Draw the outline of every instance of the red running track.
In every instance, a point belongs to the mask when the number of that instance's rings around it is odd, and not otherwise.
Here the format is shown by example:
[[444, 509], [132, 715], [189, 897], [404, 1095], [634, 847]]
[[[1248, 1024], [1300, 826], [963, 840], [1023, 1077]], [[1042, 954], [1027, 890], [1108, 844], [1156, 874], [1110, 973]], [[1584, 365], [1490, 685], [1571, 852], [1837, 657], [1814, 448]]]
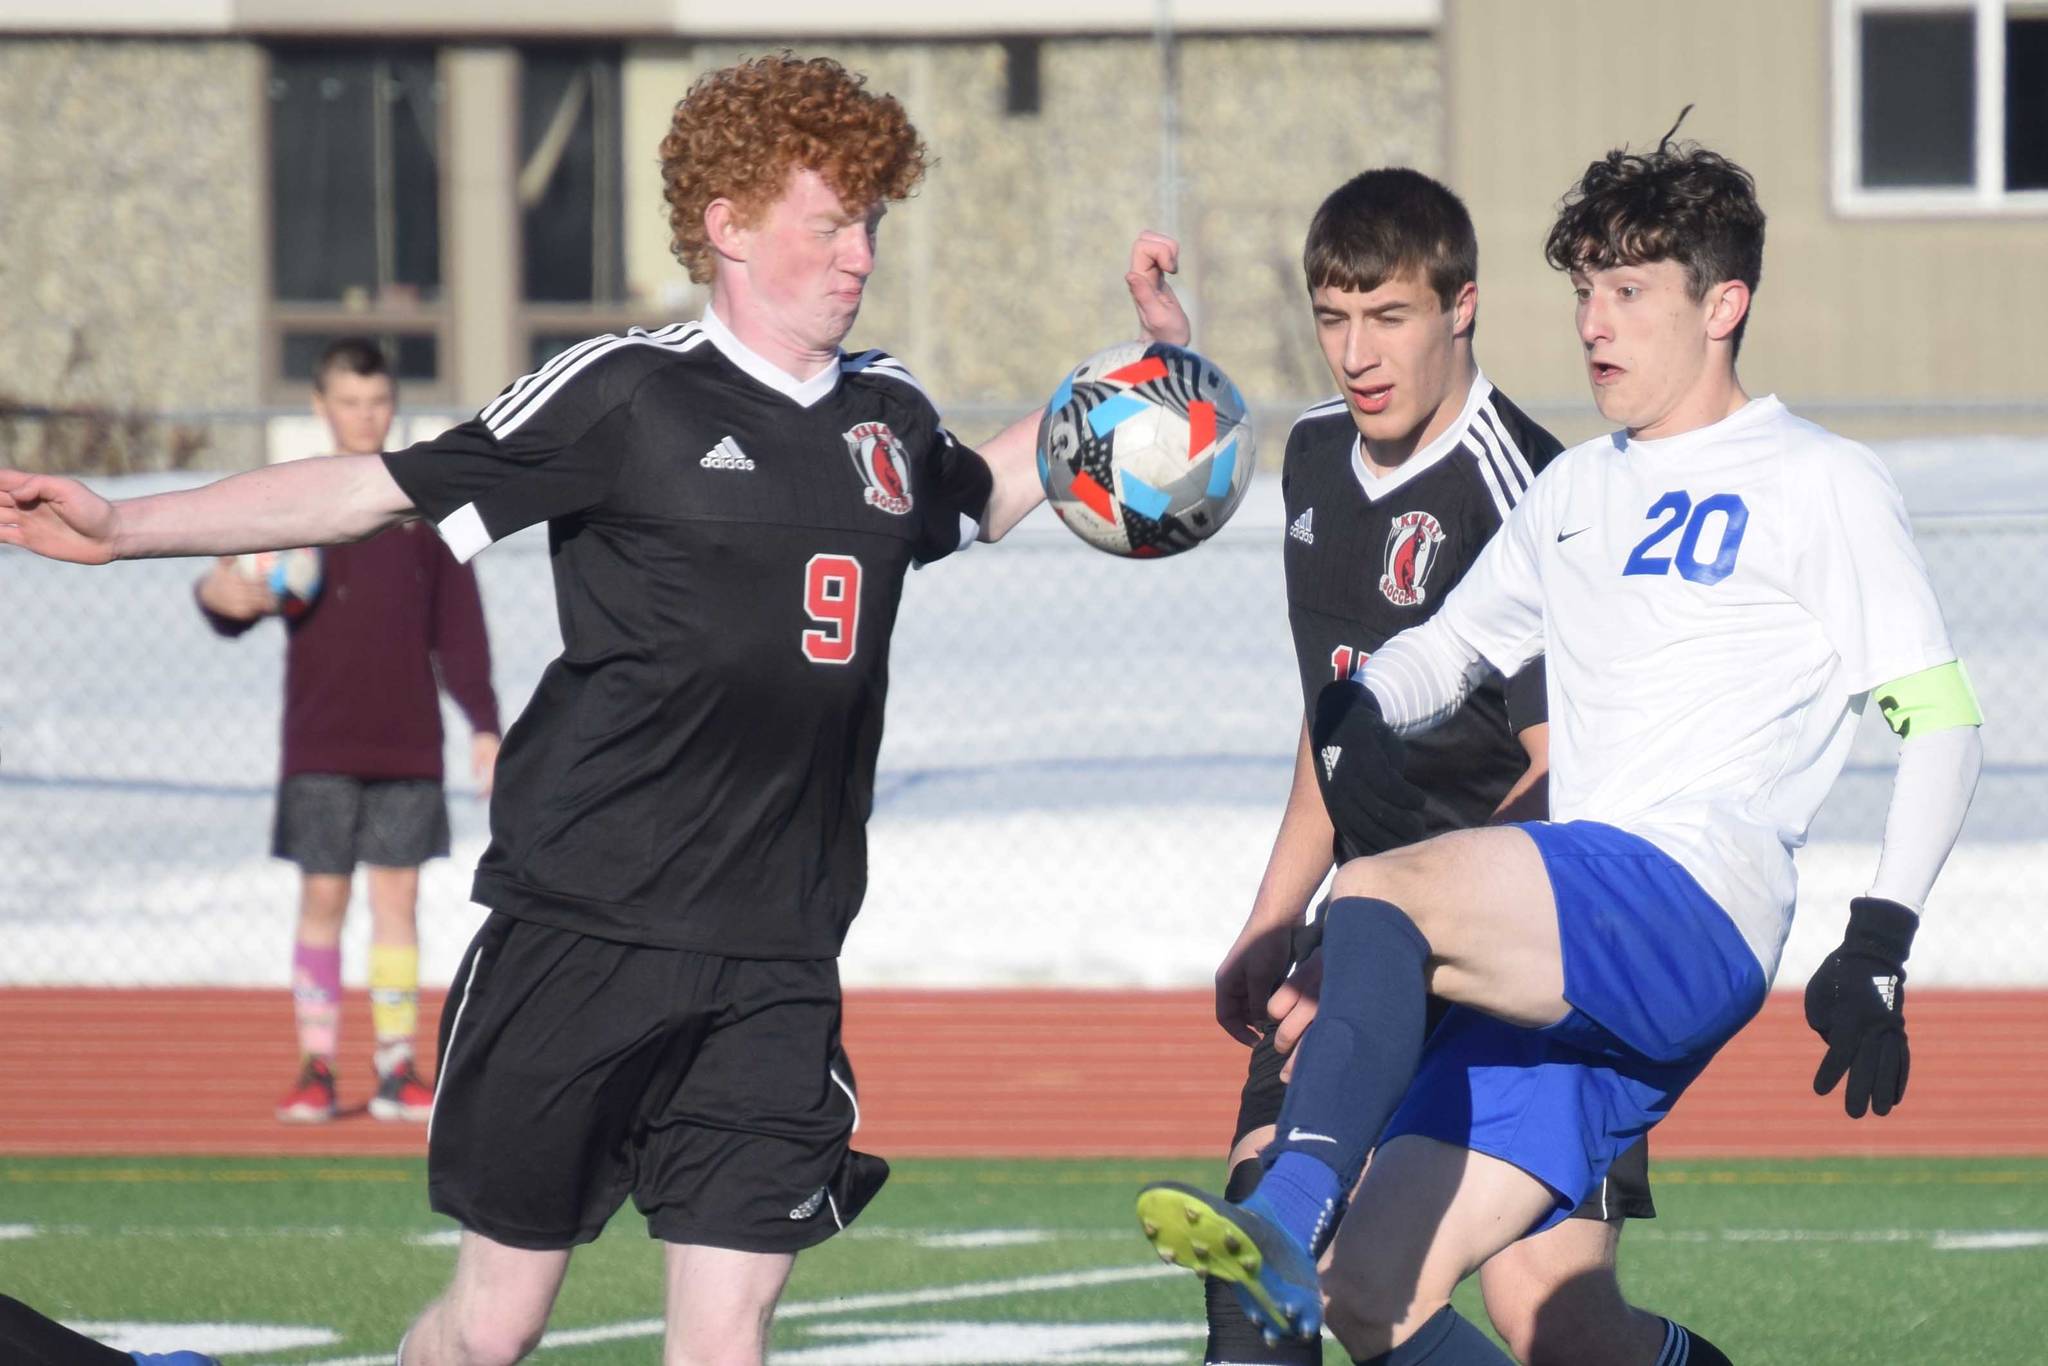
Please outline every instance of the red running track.
[[[1213, 1025], [1206, 991], [866, 991], [849, 993], [845, 1034], [863, 1093], [861, 1147], [889, 1156], [1216, 1156], [1229, 1138], [1246, 1053]], [[26, 989], [0, 990], [0, 1153], [15, 1155], [420, 1154], [424, 1131], [367, 1118], [369, 1013], [363, 993], [351, 993], [344, 1014], [341, 1120], [321, 1127], [283, 1127], [270, 1113], [296, 1065], [285, 991]], [[2048, 992], [1922, 990], [1910, 998], [1913, 1068], [1908, 1098], [1890, 1117], [1848, 1121], [1837, 1097], [1813, 1097], [1809, 1083], [1820, 1052], [1792, 994], [1775, 995], [1656, 1131], [1659, 1156], [2048, 1155]], [[422, 1036], [431, 1038], [442, 998], [428, 994]]]

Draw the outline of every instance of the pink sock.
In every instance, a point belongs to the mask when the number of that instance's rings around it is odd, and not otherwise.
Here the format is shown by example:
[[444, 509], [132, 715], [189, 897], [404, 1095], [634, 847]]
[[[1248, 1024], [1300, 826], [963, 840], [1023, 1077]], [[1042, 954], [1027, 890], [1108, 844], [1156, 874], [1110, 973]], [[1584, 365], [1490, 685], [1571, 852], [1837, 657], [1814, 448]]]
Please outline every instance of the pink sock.
[[339, 946], [319, 947], [297, 942], [293, 954], [293, 994], [299, 1044], [302, 1055], [332, 1060], [337, 1048], [339, 1002], [341, 991], [341, 958]]

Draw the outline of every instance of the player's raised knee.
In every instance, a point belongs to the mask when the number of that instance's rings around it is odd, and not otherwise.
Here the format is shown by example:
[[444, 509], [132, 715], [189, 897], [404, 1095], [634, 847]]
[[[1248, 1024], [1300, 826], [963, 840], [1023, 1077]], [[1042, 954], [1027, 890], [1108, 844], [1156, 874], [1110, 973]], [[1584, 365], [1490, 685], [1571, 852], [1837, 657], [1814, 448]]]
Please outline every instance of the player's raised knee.
[[1405, 1340], [1414, 1327], [1424, 1322], [1444, 1306], [1444, 1300], [1418, 1301], [1412, 1285], [1403, 1290], [1378, 1281], [1362, 1268], [1332, 1265], [1322, 1273], [1326, 1327], [1353, 1356], [1383, 1352]]
[[1332, 898], [1355, 897], [1395, 900], [1400, 880], [1395, 860], [1386, 855], [1374, 855], [1352, 859], [1339, 867], [1332, 882]]

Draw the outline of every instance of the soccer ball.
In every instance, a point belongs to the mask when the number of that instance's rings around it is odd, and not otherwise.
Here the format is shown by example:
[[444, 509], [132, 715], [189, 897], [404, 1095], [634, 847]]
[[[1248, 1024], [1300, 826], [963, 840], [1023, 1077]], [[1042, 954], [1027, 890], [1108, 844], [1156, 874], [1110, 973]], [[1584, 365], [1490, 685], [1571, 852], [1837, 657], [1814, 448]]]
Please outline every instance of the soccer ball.
[[283, 616], [295, 619], [308, 611], [317, 598], [322, 585], [322, 553], [313, 547], [242, 554], [236, 557], [236, 569], [243, 578], [267, 586], [278, 600]]
[[1110, 347], [1078, 365], [1053, 394], [1038, 432], [1037, 465], [1049, 504], [1069, 529], [1095, 547], [1122, 556], [1157, 557], [1186, 551], [1216, 532], [1242, 502], [1254, 468], [1254, 433], [1242, 394], [1216, 365], [1192, 351], [1168, 344], [1140, 341]]

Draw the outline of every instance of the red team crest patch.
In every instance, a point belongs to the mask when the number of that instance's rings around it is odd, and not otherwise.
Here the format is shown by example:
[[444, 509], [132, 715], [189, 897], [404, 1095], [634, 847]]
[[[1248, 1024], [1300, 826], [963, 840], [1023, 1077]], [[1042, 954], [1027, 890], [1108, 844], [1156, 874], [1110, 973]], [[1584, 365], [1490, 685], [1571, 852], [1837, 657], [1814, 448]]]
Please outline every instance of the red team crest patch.
[[1435, 518], [1425, 511], [1417, 510], [1400, 515], [1391, 525], [1386, 545], [1383, 574], [1379, 584], [1381, 592], [1394, 606], [1420, 606], [1426, 599], [1426, 582], [1444, 539], [1443, 530]]
[[912, 508], [907, 451], [886, 423], [866, 421], [843, 433], [850, 454], [866, 486], [864, 499], [871, 506], [894, 515], [907, 514]]

